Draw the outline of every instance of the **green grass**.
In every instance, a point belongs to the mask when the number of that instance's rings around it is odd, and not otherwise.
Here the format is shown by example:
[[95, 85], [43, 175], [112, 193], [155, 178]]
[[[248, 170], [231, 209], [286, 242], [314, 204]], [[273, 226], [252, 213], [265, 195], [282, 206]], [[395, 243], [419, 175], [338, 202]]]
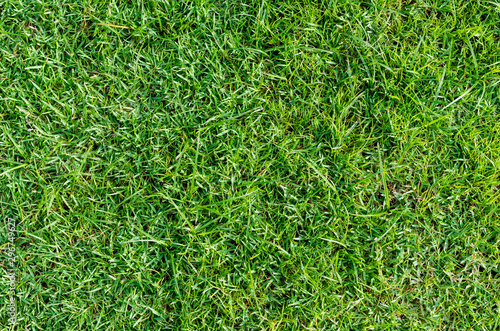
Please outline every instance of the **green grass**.
[[0, 323], [4, 330], [500, 330], [500, 2], [480, 0], [253, 1], [203, 0], [190, 1], [0, 0], [0, 205], [2, 225], [0, 246], [7, 243], [7, 217], [17, 220], [17, 327], [7, 325], [7, 255], [2, 253]]

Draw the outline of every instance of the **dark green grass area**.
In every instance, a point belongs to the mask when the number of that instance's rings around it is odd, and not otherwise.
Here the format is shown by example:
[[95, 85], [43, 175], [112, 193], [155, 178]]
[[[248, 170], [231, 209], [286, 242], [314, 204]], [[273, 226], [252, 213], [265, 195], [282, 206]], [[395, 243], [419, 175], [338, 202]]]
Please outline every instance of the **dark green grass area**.
[[0, 246], [7, 247], [7, 217], [16, 220], [17, 288], [17, 327], [8, 326], [7, 254], [1, 255], [0, 324], [2, 330], [500, 330], [500, 2], [480, 0], [252, 1], [188, 1], [0, 0], [0, 203], [2, 226]]

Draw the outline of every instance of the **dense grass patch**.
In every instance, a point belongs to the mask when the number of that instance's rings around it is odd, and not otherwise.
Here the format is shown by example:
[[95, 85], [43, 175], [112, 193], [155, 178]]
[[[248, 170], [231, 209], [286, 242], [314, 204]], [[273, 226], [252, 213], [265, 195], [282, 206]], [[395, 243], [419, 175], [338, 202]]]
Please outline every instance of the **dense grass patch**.
[[[17, 309], [19, 330], [493, 330], [500, 329], [500, 109], [500, 4], [494, 1], [367, 0], [295, 1], [138, 1], [0, 0], [0, 207], [2, 220], [12, 217], [17, 223]], [[0, 324], [7, 327], [7, 304], [1, 303]], [[1, 295], [7, 292], [8, 280], [2, 276]], [[7, 230], [2, 222], [2, 245], [7, 241]], [[6, 275], [5, 257], [0, 271]]]

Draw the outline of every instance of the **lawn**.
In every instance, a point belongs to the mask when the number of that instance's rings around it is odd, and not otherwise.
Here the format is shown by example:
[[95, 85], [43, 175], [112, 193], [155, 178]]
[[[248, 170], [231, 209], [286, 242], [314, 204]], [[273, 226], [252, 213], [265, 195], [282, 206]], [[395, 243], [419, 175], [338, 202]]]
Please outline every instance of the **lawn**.
[[[481, 0], [324, 0], [191, 0], [126, 1], [78, 0], [0, 0], [0, 266], [0, 329], [13, 330], [500, 330], [500, 2]], [[9, 240], [14, 235], [16, 323], [9, 322]], [[16, 232], [8, 232], [7, 222], [16, 222]]]

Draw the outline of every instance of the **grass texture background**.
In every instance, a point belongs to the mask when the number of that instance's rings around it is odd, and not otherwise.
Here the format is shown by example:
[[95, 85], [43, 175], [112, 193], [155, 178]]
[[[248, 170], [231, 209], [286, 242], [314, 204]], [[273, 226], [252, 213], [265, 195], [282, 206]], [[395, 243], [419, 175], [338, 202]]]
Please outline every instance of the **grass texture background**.
[[[261, 1], [198, 0], [192, 1], [0, 0], [0, 199], [2, 248], [7, 241], [6, 219], [16, 219], [18, 325], [9, 330], [500, 330], [500, 177], [500, 4], [496, 1], [471, 0]], [[8, 289], [6, 257], [3, 253], [0, 289], [3, 296]], [[8, 331], [7, 299], [0, 306], [0, 326]]]

